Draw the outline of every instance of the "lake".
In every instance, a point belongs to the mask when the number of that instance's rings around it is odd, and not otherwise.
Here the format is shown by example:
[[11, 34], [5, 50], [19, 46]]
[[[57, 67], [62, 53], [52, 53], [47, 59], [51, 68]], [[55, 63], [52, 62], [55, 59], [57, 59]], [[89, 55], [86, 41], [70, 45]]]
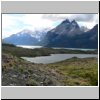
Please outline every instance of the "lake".
[[20, 47], [30, 49], [41, 48], [43, 47], [41, 46], [35, 46], [23, 45], [17, 45], [15, 46]]
[[99, 56], [96, 54], [51, 54], [50, 56], [46, 56], [34, 57], [20, 57], [28, 61], [35, 63], [41, 63], [46, 64], [53, 63], [65, 60], [73, 57], [84, 58], [97, 57]]

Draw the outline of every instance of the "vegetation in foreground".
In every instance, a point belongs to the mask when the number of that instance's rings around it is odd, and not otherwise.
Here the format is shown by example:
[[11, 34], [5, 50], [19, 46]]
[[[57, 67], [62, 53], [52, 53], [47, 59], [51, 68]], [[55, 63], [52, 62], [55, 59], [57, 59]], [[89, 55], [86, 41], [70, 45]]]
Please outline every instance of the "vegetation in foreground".
[[84, 58], [80, 59], [80, 58], [73, 57], [73, 58], [60, 62], [52, 64], [49, 64], [50, 69], [52, 66], [54, 70], [55, 67], [56, 71], [56, 72], [61, 73], [59, 74], [63, 75], [64, 79], [60, 81], [63, 83], [64, 83], [64, 85], [72, 86], [77, 85], [75, 86], [79, 85], [84, 86], [82, 85], [87, 86], [91, 86], [89, 85], [93, 86], [97, 86], [98, 84], [98, 67], [97, 58]]
[[74, 57], [70, 59], [56, 63], [48, 64], [37, 64], [31, 63], [13, 55], [6, 53], [3, 52], [2, 55], [2, 85], [5, 86], [97, 86], [98, 84], [98, 62], [97, 58], [78, 58]]

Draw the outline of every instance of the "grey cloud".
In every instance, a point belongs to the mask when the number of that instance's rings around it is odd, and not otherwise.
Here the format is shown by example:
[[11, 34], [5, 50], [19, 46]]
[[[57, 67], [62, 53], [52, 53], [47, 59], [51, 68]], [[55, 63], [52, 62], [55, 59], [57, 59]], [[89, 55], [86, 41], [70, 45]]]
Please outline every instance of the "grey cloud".
[[80, 22], [91, 22], [95, 20], [96, 16], [96, 14], [79, 14], [81, 15], [77, 15], [73, 18], [76, 18], [74, 19]]
[[47, 19], [53, 21], [57, 21], [66, 19], [66, 17], [64, 16], [58, 16], [62, 14], [45, 14], [41, 17], [44, 19]]
[[68, 18], [68, 19], [72, 21], [73, 20], [75, 19], [76, 21], [83, 22], [91, 22], [95, 20], [97, 22], [98, 22], [97, 15], [98, 14], [70, 14], [71, 16], [70, 17], [66, 15], [68, 14], [65, 14], [65, 16], [59, 16], [62, 14], [44, 14], [42, 17], [42, 18], [54, 21], [64, 20]]

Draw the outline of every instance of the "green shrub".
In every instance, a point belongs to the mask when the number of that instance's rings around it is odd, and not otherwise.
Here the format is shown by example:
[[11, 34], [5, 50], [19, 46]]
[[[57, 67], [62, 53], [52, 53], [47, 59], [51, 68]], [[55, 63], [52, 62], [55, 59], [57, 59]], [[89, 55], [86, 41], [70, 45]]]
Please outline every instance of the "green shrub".
[[27, 83], [25, 84], [28, 86], [37, 86], [37, 84], [35, 80], [33, 79], [28, 79]]

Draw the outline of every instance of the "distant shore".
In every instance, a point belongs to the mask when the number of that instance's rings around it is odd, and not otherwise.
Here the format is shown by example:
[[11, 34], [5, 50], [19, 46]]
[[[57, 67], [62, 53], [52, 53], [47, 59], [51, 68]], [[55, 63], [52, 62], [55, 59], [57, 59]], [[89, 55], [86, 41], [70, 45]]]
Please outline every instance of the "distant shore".
[[6, 53], [11, 53], [13, 55], [20, 57], [29, 57], [44, 56], [49, 56], [51, 54], [98, 54], [98, 50], [86, 50], [88, 51], [84, 50], [86, 51], [82, 50], [78, 50], [64, 49], [58, 49], [54, 48], [56, 49], [44, 47], [40, 48], [31, 49], [19, 47], [13, 46], [15, 45], [7, 44], [2, 44], [2, 51]]

